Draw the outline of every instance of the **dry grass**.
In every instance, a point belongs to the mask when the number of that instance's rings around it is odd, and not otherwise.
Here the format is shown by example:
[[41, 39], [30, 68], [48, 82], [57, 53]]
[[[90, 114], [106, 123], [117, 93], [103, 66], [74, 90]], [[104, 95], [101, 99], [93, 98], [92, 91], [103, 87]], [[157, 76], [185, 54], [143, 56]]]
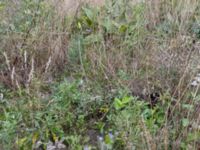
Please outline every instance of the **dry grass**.
[[[163, 94], [168, 92], [175, 103], [170, 105], [166, 114], [166, 126], [162, 128], [158, 136], [163, 138], [159, 139], [153, 138], [143, 122], [140, 124], [144, 130], [144, 135], [148, 148], [154, 150], [161, 139], [165, 150], [168, 150], [169, 138], [168, 125], [173, 121], [173, 125], [181, 122], [180, 117], [191, 120], [191, 127], [185, 128], [177, 137], [172, 145], [172, 149], [180, 149], [180, 140], [186, 140], [190, 131], [199, 131], [194, 127], [199, 126], [199, 105], [192, 101], [197, 98], [200, 89], [189, 86], [191, 82], [199, 70], [200, 43], [199, 39], [195, 33], [191, 32], [191, 28], [199, 19], [199, 12], [200, 2], [197, 0], [162, 0], [150, 0], [143, 3], [129, 2], [134, 4], [134, 9], [125, 6], [127, 15], [123, 18], [111, 13], [108, 14], [103, 1], [87, 1], [90, 5], [94, 7], [98, 5], [101, 9], [88, 26], [81, 22], [86, 16], [81, 8], [85, 5], [77, 1], [66, 0], [62, 2], [54, 1], [48, 5], [45, 1], [38, 4], [45, 8], [39, 16], [33, 8], [31, 13], [26, 12], [25, 16], [33, 16], [29, 24], [20, 31], [13, 29], [14, 24], [12, 19], [15, 18], [15, 14], [22, 15], [19, 10], [6, 7], [4, 15], [0, 20], [4, 20], [3, 26], [8, 26], [7, 31], [0, 38], [0, 61], [1, 65], [0, 80], [5, 85], [13, 89], [25, 87], [29, 89], [34, 80], [37, 79], [44, 83], [52, 79], [56, 81], [56, 76], [65, 73], [70, 76], [77, 75], [92, 81], [99, 82], [111, 87], [120, 86], [129, 88], [134, 95], [144, 99], [148, 94], [156, 92]], [[106, 32], [104, 24], [106, 16], [119, 26], [122, 25], [127, 26], [127, 32], [122, 33], [117, 30]], [[100, 40], [81, 45], [82, 40], [87, 38], [91, 35], [93, 36], [100, 35]], [[182, 104], [192, 105], [196, 108], [194, 112], [186, 111], [181, 108]], [[71, 61], [70, 51], [70, 47], [75, 46], [79, 47], [72, 50], [77, 50], [78, 55]], [[189, 145], [193, 148], [197, 148], [199, 144], [197, 141]], [[20, 6], [13, 1], [7, 6]], [[188, 98], [188, 93], [195, 91], [192, 98]], [[75, 38], [75, 44], [72, 43], [74, 36], [78, 36], [78, 40]], [[118, 20], [125, 18], [127, 19], [125, 23]], [[178, 125], [176, 132], [180, 130]], [[116, 10], [121, 9], [116, 6]], [[180, 112], [178, 117], [176, 112]], [[9, 12], [6, 16], [5, 12]], [[87, 33], [88, 29], [91, 33]]]

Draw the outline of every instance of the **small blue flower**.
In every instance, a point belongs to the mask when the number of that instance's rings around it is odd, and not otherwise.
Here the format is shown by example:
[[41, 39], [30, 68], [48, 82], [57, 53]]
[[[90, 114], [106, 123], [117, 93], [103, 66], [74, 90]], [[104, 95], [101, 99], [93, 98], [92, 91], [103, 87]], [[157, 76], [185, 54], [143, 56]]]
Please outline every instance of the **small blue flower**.
[[113, 136], [112, 132], [108, 132], [110, 133], [108, 134], [111, 140], [114, 140], [114, 134]]

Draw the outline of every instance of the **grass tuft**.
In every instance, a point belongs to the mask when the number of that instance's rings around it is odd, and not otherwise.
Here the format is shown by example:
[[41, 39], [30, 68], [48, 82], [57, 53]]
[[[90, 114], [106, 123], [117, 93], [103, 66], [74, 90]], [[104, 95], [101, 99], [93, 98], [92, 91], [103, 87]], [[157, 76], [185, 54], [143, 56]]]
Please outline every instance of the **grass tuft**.
[[86, 150], [99, 149], [103, 150], [120, 149], [200, 149], [200, 136], [199, 130], [200, 120], [199, 114], [200, 86], [199, 71], [200, 26], [199, 22], [200, 14], [199, 8], [200, 4], [199, 0], [155, 0], [151, 1], [135, 0], [112, 0], [84, 2], [73, 1], [31, 0], [1, 0], [0, 5], [0, 137], [0, 149], [68, 149], [77, 150], [82, 149]]

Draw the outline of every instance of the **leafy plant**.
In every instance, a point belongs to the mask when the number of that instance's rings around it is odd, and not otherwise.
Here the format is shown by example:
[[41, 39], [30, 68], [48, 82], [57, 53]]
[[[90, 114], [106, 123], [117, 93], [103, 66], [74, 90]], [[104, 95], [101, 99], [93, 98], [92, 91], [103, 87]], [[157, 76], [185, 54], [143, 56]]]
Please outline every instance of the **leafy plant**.
[[129, 104], [127, 103], [130, 103], [132, 99], [133, 101], [133, 97], [131, 97], [125, 96], [127, 97], [123, 97], [121, 100], [117, 98], [115, 98], [114, 102], [114, 106], [116, 110], [122, 109], [123, 108]]

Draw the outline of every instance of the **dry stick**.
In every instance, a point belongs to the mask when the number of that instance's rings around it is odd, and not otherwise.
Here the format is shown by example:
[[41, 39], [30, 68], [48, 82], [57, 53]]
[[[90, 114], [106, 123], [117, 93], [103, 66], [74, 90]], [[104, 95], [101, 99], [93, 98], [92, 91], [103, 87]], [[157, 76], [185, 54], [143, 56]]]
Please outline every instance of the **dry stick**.
[[6, 53], [4, 52], [3, 51], [4, 58], [5, 56], [6, 64], [7, 66], [9, 71], [11, 71], [11, 69], [10, 62]]
[[[21, 47], [22, 50], [25, 45], [28, 38], [30, 34], [31, 30], [36, 23], [36, 21], [37, 13], [35, 13], [32, 19], [30, 27], [28, 28], [25, 34], [25, 38], [24, 36], [22, 44]], [[9, 71], [11, 71], [10, 61], [9, 60], [6, 53], [5, 52], [3, 53], [6, 60], [6, 63]], [[14, 83], [15, 67], [12, 68], [11, 76], [12, 84]], [[25, 68], [27, 67], [26, 61], [27, 63], [27, 54], [26, 50], [24, 54]], [[39, 1], [36, 11], [40, 10], [39, 9], [40, 3], [42, 1]], [[20, 87], [19, 82], [16, 80], [16, 84], [19, 89]], [[28, 83], [30, 79], [30, 75], [29, 78]]]
[[50, 56], [47, 63], [46, 62], [45, 72], [46, 74], [48, 70], [52, 60], [52, 57]]
[[30, 72], [28, 76], [28, 79], [26, 85], [28, 93], [29, 93], [29, 87], [32, 80], [34, 76], [34, 60], [32, 57], [31, 62], [31, 68]]
[[142, 118], [141, 124], [144, 130], [144, 136], [145, 136], [148, 147], [149, 150], [156, 150], [157, 148], [156, 147], [156, 143], [153, 142], [153, 139], [151, 135], [147, 130], [147, 128], [146, 128], [144, 119]]
[[163, 130], [164, 134], [164, 149], [167, 150], [168, 150], [169, 141], [169, 137], [167, 128], [165, 126], [164, 128], [164, 132]]
[[[31, 21], [30, 27], [28, 28], [25, 34], [25, 37], [22, 43], [21, 48], [22, 50], [23, 48], [24, 47], [29, 36], [32, 28], [36, 25], [36, 18], [38, 14], [35, 12], [33, 17]], [[36, 9], [36, 11], [38, 11], [40, 6], [41, 0], [40, 2], [39, 0], [38, 5]]]
[[[178, 85], [173, 94], [172, 97], [174, 97], [176, 93], [178, 90], [178, 89], [181, 85], [185, 77], [187, 70], [188, 72], [189, 63], [192, 53], [194, 49], [193, 47], [191, 50], [190, 48], [190, 53], [188, 55], [186, 62], [186, 67], [184, 71], [183, 75], [179, 81]], [[172, 115], [176, 107], [179, 103], [180, 102], [182, 97], [184, 96], [184, 93], [187, 89], [188, 87], [188, 85], [182, 94], [179, 98], [176, 103], [172, 109], [172, 110], [170, 114], [171, 115]], [[168, 118], [166, 115], [166, 121], [167, 123], [167, 118]], [[169, 105], [168, 109], [169, 111], [170, 107]]]
[[14, 85], [13, 82], [14, 84], [15, 71], [15, 67], [13, 67], [11, 73], [11, 77], [10, 75], [12, 85]]
[[24, 54], [24, 62], [25, 66], [24, 66], [26, 71], [27, 67], [27, 51], [25, 49]]
[[[170, 118], [172, 116], [175, 109], [181, 100], [184, 95], [184, 93], [185, 93], [189, 86], [188, 84], [184, 90], [182, 94], [179, 98], [176, 103], [173, 107], [169, 115], [168, 113], [170, 109], [171, 104], [169, 107], [168, 105], [167, 111], [165, 117], [165, 128], [167, 128], [168, 118]], [[192, 53], [194, 49], [193, 47], [191, 50], [190, 48], [190, 53], [188, 55], [186, 63], [186, 67], [182, 77], [179, 81], [178, 85], [174, 92], [172, 97], [174, 97], [178, 89], [182, 83], [183, 79], [184, 80], [186, 73], [187, 70], [189, 66], [189, 61], [191, 57]]]
[[[22, 50], [23, 48], [26, 44], [26, 40], [27, 41], [29, 36], [32, 29], [36, 24], [36, 18], [38, 15], [36, 12], [38, 11], [40, 7], [40, 3], [43, 1], [39, 0], [36, 10], [33, 17], [31, 21], [31, 23], [25, 34], [25, 37], [22, 43], [21, 48]], [[32, 57], [31, 71], [30, 71], [26, 85], [28, 89], [29, 92], [29, 85], [33, 77], [34, 67], [34, 60]], [[25, 50], [24, 54], [25, 68], [27, 67], [27, 53]]]
[[[197, 85], [196, 90], [194, 94], [194, 98], [195, 98], [200, 87], [200, 84], [198, 84], [198, 87]], [[187, 114], [187, 118], [189, 118], [189, 117], [191, 113], [191, 112], [190, 110]], [[185, 131], [184, 129], [183, 133], [187, 133], [188, 129], [189, 128], [185, 128]], [[183, 92], [184, 94], [187, 89], [188, 88], [186, 88], [184, 92]], [[176, 138], [181, 138], [179, 137], [183, 135], [178, 135], [180, 136]], [[197, 120], [199, 119], [200, 115], [199, 116]], [[192, 120], [191, 122], [193, 122]], [[188, 86], [187, 85], [187, 87], [188, 87]], [[193, 120], [194, 120], [194, 119], [193, 118]]]
[[[20, 88], [20, 86], [18, 81], [16, 77], [15, 79], [16, 74], [15, 70], [15, 66], [13, 66], [11, 73], [11, 81], [12, 85], [16, 85], [19, 90]], [[14, 82], [15, 80], [15, 84]]]
[[73, 20], [70, 26], [71, 28], [72, 30], [73, 28], [73, 26], [77, 18], [78, 14], [79, 11], [82, 5], [82, 2], [80, 2], [77, 8], [73, 17]]
[[34, 70], [34, 59], [32, 57], [31, 62], [31, 69], [29, 75], [29, 79], [28, 77], [27, 83], [30, 83], [33, 78]]
[[[39, 0], [36, 10], [33, 17], [31, 21], [31, 23], [25, 34], [25, 37], [22, 43], [21, 48], [22, 50], [24, 46], [25, 46], [26, 42], [27, 41], [29, 36], [32, 29], [36, 24], [36, 19], [38, 15], [36, 12], [38, 11], [40, 7], [40, 3], [43, 1]], [[25, 68], [26, 70], [27, 68], [27, 51], [25, 51], [24, 54]], [[30, 80], [30, 77], [29, 78]]]
[[[81, 63], [81, 67], [84, 74], [85, 77], [86, 75], [86, 73], [84, 67], [82, 57], [81, 48], [80, 39], [78, 42], [79, 58]], [[77, 7], [74, 17], [73, 15], [73, 20], [70, 26], [73, 28], [72, 25], [73, 27], [74, 21], [75, 23], [80, 7], [81, 9], [82, 3], [83, 2], [80, 2], [78, 8]]]
[[20, 86], [20, 85], [17, 79], [16, 80], [16, 85], [19, 90], [21, 89]]

